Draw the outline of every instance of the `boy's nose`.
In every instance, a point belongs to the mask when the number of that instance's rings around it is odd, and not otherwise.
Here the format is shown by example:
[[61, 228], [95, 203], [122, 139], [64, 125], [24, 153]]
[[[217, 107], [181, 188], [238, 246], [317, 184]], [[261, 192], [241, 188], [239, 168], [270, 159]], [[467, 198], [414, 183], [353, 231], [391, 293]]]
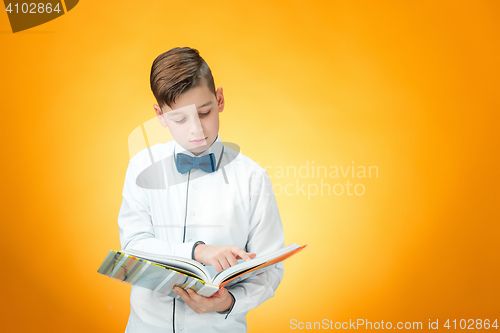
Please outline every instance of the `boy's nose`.
[[194, 117], [191, 117], [192, 121], [191, 122], [191, 130], [192, 134], [198, 138], [205, 137], [204, 134], [203, 128], [201, 124], [200, 118], [199, 117], [197, 113]]

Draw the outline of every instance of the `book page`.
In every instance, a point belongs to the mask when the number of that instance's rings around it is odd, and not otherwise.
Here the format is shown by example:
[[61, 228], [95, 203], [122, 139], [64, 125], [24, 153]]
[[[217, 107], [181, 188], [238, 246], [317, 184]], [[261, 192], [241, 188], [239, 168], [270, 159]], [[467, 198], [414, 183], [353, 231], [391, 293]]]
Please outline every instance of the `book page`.
[[125, 253], [129, 255], [139, 257], [150, 261], [157, 262], [164, 265], [168, 266], [174, 269], [178, 268], [193, 274], [206, 282], [212, 282], [212, 276], [210, 273], [202, 264], [190, 259], [180, 257], [172, 256], [159, 255], [141, 251], [135, 250], [124, 250], [119, 252]]
[[289, 253], [302, 247], [294, 243], [287, 246], [277, 251], [268, 254], [263, 256], [258, 256], [254, 259], [231, 267], [225, 270], [218, 273], [213, 279], [213, 285], [219, 285], [223, 282], [252, 269]]

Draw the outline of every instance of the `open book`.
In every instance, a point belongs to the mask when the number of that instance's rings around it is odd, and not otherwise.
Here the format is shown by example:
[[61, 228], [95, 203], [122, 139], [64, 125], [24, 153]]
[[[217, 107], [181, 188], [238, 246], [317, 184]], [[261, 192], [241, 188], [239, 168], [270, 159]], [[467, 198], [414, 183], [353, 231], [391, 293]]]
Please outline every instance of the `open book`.
[[228, 268], [218, 273], [210, 266], [206, 266], [194, 260], [174, 256], [160, 255], [134, 250], [127, 250], [121, 251], [111, 250], [108, 254], [98, 270], [99, 273], [129, 284], [141, 286], [172, 297], [179, 298], [173, 289], [176, 285], [184, 289], [192, 289], [200, 295], [207, 297], [211, 296], [223, 287], [228, 287], [245, 279], [263, 272], [279, 262], [303, 250], [307, 245], [300, 246], [295, 243], [281, 249], [245, 262], [239, 260], [239, 264]]

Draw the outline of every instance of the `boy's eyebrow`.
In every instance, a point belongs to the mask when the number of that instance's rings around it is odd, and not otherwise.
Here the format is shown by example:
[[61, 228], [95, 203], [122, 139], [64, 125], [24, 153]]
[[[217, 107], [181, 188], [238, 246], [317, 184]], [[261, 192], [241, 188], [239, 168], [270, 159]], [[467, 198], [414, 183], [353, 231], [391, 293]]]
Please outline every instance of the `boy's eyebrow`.
[[212, 104], [212, 101], [209, 101], [205, 103], [199, 107], [197, 108], [202, 108], [208, 105]]
[[170, 118], [170, 116], [174, 116], [183, 112], [180, 111], [176, 112], [175, 111], [171, 111], [166, 113]]
[[[174, 116], [180, 113], [183, 113], [183, 111], [171, 111], [166, 113], [170, 116]], [[209, 101], [205, 103], [199, 107], [197, 108], [202, 108], [211, 104], [212, 104], [212, 101]]]

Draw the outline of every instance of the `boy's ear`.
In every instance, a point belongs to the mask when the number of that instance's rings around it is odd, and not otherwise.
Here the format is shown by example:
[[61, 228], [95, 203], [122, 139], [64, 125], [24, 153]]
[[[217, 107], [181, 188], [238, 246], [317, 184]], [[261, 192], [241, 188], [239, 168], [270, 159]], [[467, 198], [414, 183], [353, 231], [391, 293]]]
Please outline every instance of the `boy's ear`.
[[218, 105], [218, 111], [221, 112], [223, 111], [225, 103], [225, 101], [223, 93], [223, 89], [220, 85], [220, 87], [218, 87], [216, 93]]
[[154, 105], [155, 112], [157, 116], [157, 117], [159, 120], [160, 124], [164, 127], [168, 127], [167, 124], [167, 123], [163, 115], [163, 113], [159, 105], [155, 104]]

